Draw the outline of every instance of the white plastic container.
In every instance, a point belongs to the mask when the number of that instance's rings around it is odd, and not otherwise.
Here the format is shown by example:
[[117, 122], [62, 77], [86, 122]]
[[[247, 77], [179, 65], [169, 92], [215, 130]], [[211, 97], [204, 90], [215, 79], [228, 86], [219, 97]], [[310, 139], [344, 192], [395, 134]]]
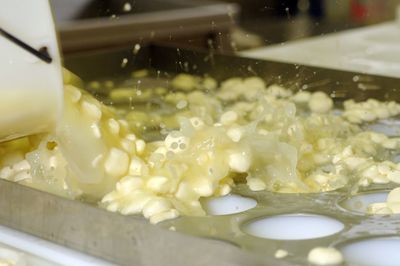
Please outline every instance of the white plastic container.
[[55, 127], [55, 123], [61, 114], [63, 99], [63, 87], [61, 63], [54, 22], [49, 2], [48, 0], [0, 0], [0, 27], [6, 31], [37, 50], [45, 46], [52, 59], [52, 63], [47, 63], [23, 49], [4, 37], [0, 35], [0, 142], [36, 133], [50, 131]]

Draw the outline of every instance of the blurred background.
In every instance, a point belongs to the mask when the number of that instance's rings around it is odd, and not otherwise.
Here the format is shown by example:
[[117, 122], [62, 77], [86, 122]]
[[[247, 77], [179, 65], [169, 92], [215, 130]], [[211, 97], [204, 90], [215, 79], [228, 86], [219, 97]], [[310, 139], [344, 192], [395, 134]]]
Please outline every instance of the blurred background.
[[325, 34], [377, 23], [394, 19], [399, 0], [236, 0], [214, 1], [192, 0], [73, 0], [66, 1], [59, 0], [52, 0], [56, 18], [58, 22], [62, 44], [65, 52], [72, 52], [87, 49], [153, 41], [165, 41], [187, 46], [213, 47], [226, 51], [247, 49], [285, 42], [292, 40]]
[[282, 0], [278, 1], [270, 0], [265, 1], [251, 0], [236, 0], [241, 9], [239, 24], [244, 30], [251, 32], [262, 38], [260, 45], [265, 45], [284, 42], [296, 39], [325, 34], [386, 21], [394, 19], [396, 7], [400, 2], [396, 0], [288, 0]]

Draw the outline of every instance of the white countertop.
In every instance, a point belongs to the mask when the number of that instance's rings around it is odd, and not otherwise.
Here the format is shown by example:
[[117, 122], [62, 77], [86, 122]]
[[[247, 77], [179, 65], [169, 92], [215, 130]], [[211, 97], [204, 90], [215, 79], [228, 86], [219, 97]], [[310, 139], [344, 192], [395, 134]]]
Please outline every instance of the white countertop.
[[27, 265], [32, 266], [46, 266], [65, 265], [72, 266], [70, 265], [79, 266], [109, 266], [114, 265], [99, 259], [79, 252], [53, 243], [12, 229], [0, 225], [0, 259], [5, 259], [18, 257], [18, 261], [17, 266], [23, 266]]
[[241, 52], [240, 55], [248, 57], [264, 59], [313, 66], [329, 68], [352, 71], [371, 74], [375, 74], [392, 77], [400, 77], [400, 21], [379, 24], [332, 34], [295, 41], [277, 45], [273, 45]]

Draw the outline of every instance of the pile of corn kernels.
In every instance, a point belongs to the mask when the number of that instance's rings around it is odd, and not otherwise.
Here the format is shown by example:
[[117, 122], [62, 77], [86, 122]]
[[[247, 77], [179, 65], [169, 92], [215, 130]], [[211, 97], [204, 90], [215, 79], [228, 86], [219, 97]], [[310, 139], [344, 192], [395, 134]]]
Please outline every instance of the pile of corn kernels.
[[[343, 103], [343, 109], [338, 111], [332, 99], [325, 92], [292, 91], [278, 85], [267, 86], [263, 80], [257, 77], [228, 79], [220, 84], [210, 77], [198, 77], [180, 73], [170, 83], [171, 88], [158, 87], [147, 89], [124, 87], [110, 89], [107, 96], [114, 102], [130, 103], [130, 107], [106, 106], [87, 93], [71, 84], [65, 84], [65, 111], [56, 131], [49, 134], [33, 136], [0, 144], [0, 177], [66, 197], [73, 198], [84, 197], [97, 200], [100, 206], [108, 210], [125, 214], [140, 214], [154, 223], [184, 215], [205, 215], [199, 199], [206, 197], [227, 195], [236, 184], [246, 183], [252, 191], [266, 190], [285, 193], [325, 192], [348, 186], [367, 186], [374, 184], [400, 183], [400, 164], [393, 162], [393, 156], [400, 146], [400, 138], [392, 138], [380, 133], [363, 130], [362, 124], [399, 115], [400, 105], [394, 102], [385, 103], [373, 99], [360, 103], [349, 100]], [[160, 98], [160, 108], [148, 111], [138, 110], [134, 103], [146, 103]], [[146, 135], [149, 128], [157, 128], [159, 138], [150, 141]], [[392, 208], [385, 202], [385, 212], [400, 212], [400, 208]], [[91, 82], [92, 89], [98, 87], [99, 83]], [[371, 207], [370, 211], [381, 208]]]

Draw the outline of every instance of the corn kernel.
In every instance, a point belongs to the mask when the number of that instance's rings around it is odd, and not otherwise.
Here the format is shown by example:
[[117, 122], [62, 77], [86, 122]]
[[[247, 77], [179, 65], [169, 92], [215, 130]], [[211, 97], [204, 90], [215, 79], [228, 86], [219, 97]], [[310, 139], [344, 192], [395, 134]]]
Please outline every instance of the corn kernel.
[[131, 175], [135, 175], [142, 176], [140, 175], [146, 174], [145, 171], [145, 167], [146, 169], [145, 163], [139, 158], [135, 156], [131, 158], [131, 161], [129, 167], [129, 174]]
[[163, 212], [169, 211], [172, 207], [172, 206], [169, 200], [162, 198], [154, 198], [150, 200], [149, 200], [143, 208], [143, 216], [148, 219], [150, 217]]
[[23, 160], [13, 165], [13, 169], [18, 172], [26, 170], [30, 170], [31, 168], [31, 166], [27, 160]]
[[239, 142], [241, 140], [243, 133], [242, 129], [236, 127], [234, 128], [230, 128], [227, 132], [228, 137], [233, 141], [235, 142]]
[[282, 249], [278, 249], [275, 253], [275, 258], [280, 259], [284, 258], [284, 257], [288, 256], [288, 251]]
[[94, 121], [97, 122], [101, 119], [102, 113], [99, 107], [98, 107], [94, 104], [87, 101], [83, 101], [81, 104], [83, 112]]
[[387, 202], [391, 203], [392, 202], [400, 202], [400, 187], [399, 187], [397, 188], [396, 188], [390, 191], [387, 197]]
[[114, 177], [123, 175], [127, 172], [129, 164], [129, 157], [126, 152], [116, 148], [111, 148], [111, 149], [106, 160], [104, 165], [106, 173]]
[[144, 152], [146, 145], [146, 144], [143, 140], [139, 139], [138, 140], [137, 139], [135, 143], [136, 145], [136, 150], [138, 154], [142, 154]]
[[68, 84], [69, 85], [65, 85], [65, 90], [68, 92], [69, 98], [73, 103], [77, 103], [81, 98], [82, 94], [80, 90], [72, 85]]
[[391, 213], [398, 214], [400, 213], [400, 202], [388, 202], [387, 204], [388, 208], [393, 212]]
[[115, 212], [118, 211], [118, 210], [120, 206], [118, 202], [112, 202], [111, 204], [107, 205], [106, 209], [111, 212]]
[[197, 178], [193, 180], [192, 180], [191, 184], [193, 187], [193, 189], [199, 196], [204, 197], [208, 197], [212, 195], [214, 190], [214, 187], [211, 181], [211, 180], [203, 178]]
[[142, 212], [143, 208], [153, 197], [149, 193], [141, 192], [137, 192], [130, 196], [124, 205], [125, 206], [121, 208], [121, 213], [125, 215], [132, 214], [136, 214]]
[[128, 139], [122, 139], [120, 142], [120, 144], [124, 151], [128, 152], [130, 154], [135, 154], [136, 150], [136, 142], [132, 141]]
[[131, 141], [136, 141], [137, 139], [136, 135], [132, 133], [128, 134], [124, 137], [127, 139]]
[[100, 129], [100, 128], [97, 124], [93, 124], [89, 127], [91, 127], [92, 132], [95, 137], [95, 138], [100, 139], [102, 136]]
[[247, 171], [250, 167], [251, 163], [251, 160], [249, 154], [246, 152], [237, 152], [229, 155], [229, 159], [228, 163], [230, 168], [234, 171], [239, 173], [243, 173]]
[[336, 249], [332, 247], [316, 247], [311, 250], [308, 255], [308, 261], [313, 264], [316, 265], [338, 265], [343, 263], [343, 256], [341, 252]]
[[151, 222], [149, 223], [156, 224], [162, 221], [166, 220], [173, 219], [179, 216], [179, 212], [175, 209], [171, 209], [171, 210], [164, 212], [151, 216], [150, 221]]
[[7, 167], [3, 167], [0, 171], [0, 178], [3, 179], [8, 179], [13, 175], [15, 174], [15, 170], [10, 167], [11, 166], [5, 166]]
[[259, 178], [252, 177], [248, 177], [247, 180], [247, 184], [250, 189], [250, 190], [254, 191], [258, 191], [265, 190], [266, 188], [266, 184]]
[[128, 193], [140, 188], [144, 185], [144, 182], [142, 178], [134, 176], [125, 176], [118, 182], [117, 182], [116, 186], [117, 192], [119, 192], [123, 194], [128, 194]]
[[392, 171], [387, 174], [387, 178], [392, 182], [399, 184], [400, 182], [400, 171], [396, 170], [395, 170], [393, 171]]
[[308, 103], [309, 107], [312, 112], [319, 113], [326, 113], [331, 110], [333, 106], [333, 102], [331, 98], [323, 92], [316, 92], [312, 94]]
[[103, 159], [103, 154], [100, 154], [98, 155], [93, 159], [91, 163], [92, 167], [96, 168], [97, 167], [99, 166]]
[[235, 122], [238, 118], [238, 116], [236, 112], [234, 111], [228, 111], [224, 113], [223, 113], [220, 118], [220, 123], [224, 125], [229, 125]]
[[18, 172], [14, 177], [14, 181], [17, 182], [23, 181], [28, 179], [32, 179], [32, 178], [31, 174], [27, 171], [20, 171], [22, 172]]
[[147, 188], [149, 188], [151, 191], [156, 192], [164, 193], [168, 191], [169, 189], [169, 181], [167, 177], [163, 176], [154, 176], [149, 179], [146, 184]]
[[115, 135], [118, 135], [120, 130], [120, 126], [118, 122], [115, 119], [111, 118], [107, 121], [108, 127], [111, 133]]

